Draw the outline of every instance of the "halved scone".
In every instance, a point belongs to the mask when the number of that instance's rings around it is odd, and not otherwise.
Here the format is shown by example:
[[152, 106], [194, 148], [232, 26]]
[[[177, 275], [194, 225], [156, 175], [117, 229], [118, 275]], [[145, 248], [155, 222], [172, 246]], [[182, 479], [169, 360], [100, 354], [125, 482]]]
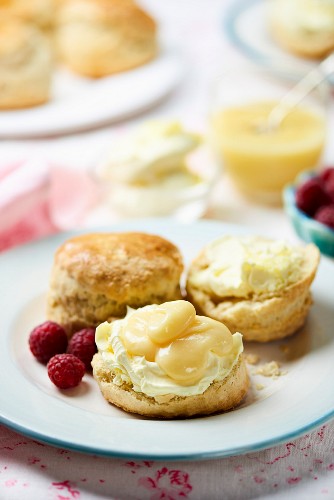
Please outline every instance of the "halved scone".
[[181, 418], [226, 411], [238, 405], [244, 397], [248, 389], [249, 381], [243, 354], [242, 336], [238, 333], [232, 335], [226, 327], [219, 322], [197, 315], [194, 307], [187, 301], [180, 300], [157, 305], [146, 306], [136, 311], [129, 311], [125, 319], [99, 325], [96, 331], [96, 343], [99, 351], [92, 360], [93, 374], [105, 399], [126, 411], [156, 418]]
[[258, 237], [242, 237], [224, 236], [207, 245], [193, 261], [188, 271], [186, 287], [188, 300], [192, 302], [199, 314], [203, 314], [222, 322], [233, 332], [238, 331], [242, 332], [244, 340], [264, 342], [283, 338], [292, 334], [303, 325], [312, 302], [310, 287], [316, 273], [320, 256], [319, 250], [315, 245], [293, 246], [281, 241]]

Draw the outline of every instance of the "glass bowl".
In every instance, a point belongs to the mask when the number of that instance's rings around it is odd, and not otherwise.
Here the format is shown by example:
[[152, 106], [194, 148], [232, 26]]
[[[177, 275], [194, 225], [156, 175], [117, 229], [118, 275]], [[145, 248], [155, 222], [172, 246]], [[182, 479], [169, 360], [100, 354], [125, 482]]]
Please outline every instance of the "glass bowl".
[[327, 136], [327, 106], [329, 92], [327, 83], [320, 84], [317, 89], [309, 94], [282, 122], [277, 128], [264, 130], [269, 113], [302, 75], [292, 73], [290, 67], [288, 70], [280, 69], [262, 68], [247, 65], [227, 70], [215, 81], [211, 97], [209, 119], [209, 139], [218, 161], [223, 169], [242, 193], [258, 202], [279, 205], [282, 199], [282, 190], [287, 183], [292, 182], [300, 172], [317, 168], [321, 160]]
[[187, 158], [187, 165], [190, 175], [179, 175], [175, 173], [165, 178], [163, 182], [146, 185], [133, 185], [115, 181], [102, 180], [105, 193], [106, 201], [111, 211], [121, 218], [164, 216], [170, 216], [183, 221], [190, 221], [198, 219], [206, 213], [210, 202], [210, 196], [220, 174], [220, 171], [209, 150], [206, 146], [201, 146]]

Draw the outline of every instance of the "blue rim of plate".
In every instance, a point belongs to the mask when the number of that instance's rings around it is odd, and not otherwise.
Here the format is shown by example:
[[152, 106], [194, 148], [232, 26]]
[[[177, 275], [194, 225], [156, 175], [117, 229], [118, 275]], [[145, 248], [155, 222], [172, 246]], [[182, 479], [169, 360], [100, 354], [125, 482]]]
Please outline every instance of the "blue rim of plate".
[[239, 36], [237, 28], [237, 21], [240, 15], [245, 11], [251, 8], [255, 5], [259, 3], [260, 0], [240, 0], [234, 2], [228, 10], [223, 20], [223, 27], [228, 37], [235, 46], [242, 52], [251, 59], [255, 61], [261, 62], [264, 64], [269, 63], [270, 59], [268, 56], [266, 56], [250, 46]]
[[38, 432], [18, 424], [13, 423], [4, 418], [0, 414], [0, 423], [10, 429], [30, 438], [54, 447], [61, 448], [76, 452], [114, 458], [126, 459], [130, 458], [141, 459], [149, 459], [159, 461], [163, 460], [172, 461], [185, 461], [206, 460], [224, 458], [241, 455], [248, 453], [256, 452], [271, 448], [302, 436], [334, 418], [334, 408], [333, 410], [305, 426], [289, 433], [284, 434], [280, 437], [266, 440], [253, 446], [232, 448], [224, 451], [195, 453], [187, 454], [176, 454], [160, 455], [149, 453], [145, 454], [141, 453], [129, 453], [103, 449], [86, 446], [80, 446], [72, 444], [70, 442], [59, 439], [53, 439]]
[[[292, 439], [297, 438], [325, 423], [334, 418], [334, 407], [328, 411], [307, 423], [301, 427], [297, 426], [288, 432], [284, 432], [271, 438], [260, 440], [255, 443], [247, 445], [242, 445], [219, 450], [192, 452], [185, 453], [179, 452], [162, 453], [158, 452], [129, 452], [108, 448], [83, 444], [79, 445], [68, 440], [50, 436], [51, 433], [40, 432], [29, 425], [25, 425], [16, 421], [19, 419], [10, 419], [0, 414], [0, 423], [9, 428], [21, 434], [49, 445], [66, 449], [77, 452], [102, 456], [113, 458], [131, 458], [174, 461], [186, 461], [215, 459], [255, 452], [270, 448], [284, 443]], [[217, 221], [202, 220], [195, 223], [201, 225], [216, 227], [240, 231], [246, 229], [249, 233], [254, 228]], [[131, 224], [137, 223], [138, 220], [130, 220], [123, 223], [118, 223], [112, 224], [112, 227], [100, 227], [94, 228], [94, 231], [119, 230], [131, 230]], [[39, 242], [50, 240], [58, 240], [59, 236], [66, 237], [91, 231], [88, 229], [82, 230], [61, 233], [39, 240]], [[18, 257], [24, 249], [30, 247], [34, 247], [37, 242], [32, 242], [11, 250], [7, 253], [18, 253]], [[171, 222], [170, 218], [154, 218], [145, 220], [147, 224], [151, 222], [158, 225], [162, 222]], [[176, 221], [175, 225], [187, 225]], [[138, 221], [143, 223], [143, 218]]]

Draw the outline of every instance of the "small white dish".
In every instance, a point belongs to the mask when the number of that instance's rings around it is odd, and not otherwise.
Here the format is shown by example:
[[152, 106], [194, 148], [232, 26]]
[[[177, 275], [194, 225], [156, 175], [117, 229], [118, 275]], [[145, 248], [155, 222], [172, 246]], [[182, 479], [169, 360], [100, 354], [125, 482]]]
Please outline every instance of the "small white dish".
[[[149, 419], [129, 414], [107, 403], [90, 375], [85, 375], [82, 383], [75, 389], [60, 391], [49, 381], [45, 367], [36, 361], [29, 350], [28, 339], [31, 329], [45, 320], [45, 295], [54, 252], [59, 245], [74, 234], [64, 233], [21, 247], [0, 255], [1, 296], [0, 377], [4, 381], [0, 395], [0, 422], [17, 431], [46, 443], [79, 451], [117, 457], [130, 457], [172, 460], [213, 458], [240, 454], [270, 447], [294, 438], [334, 417], [334, 389], [332, 381], [332, 366], [334, 355], [333, 323], [334, 319], [334, 281], [328, 278], [334, 271], [334, 263], [323, 257], [313, 287], [314, 304], [305, 327], [289, 339], [262, 345], [246, 345], [246, 353], [257, 353], [260, 357], [260, 364], [274, 360], [281, 363], [282, 376], [275, 380], [253, 373], [256, 367], [250, 366], [251, 388], [245, 401], [234, 411], [202, 418], [167, 421]], [[223, 234], [253, 234], [252, 228], [201, 220], [191, 224], [183, 224], [167, 218], [129, 220], [100, 230], [109, 231], [144, 231], [164, 236], [179, 246], [187, 265], [207, 242]]]
[[125, 218], [162, 217], [169, 216], [181, 221], [190, 222], [204, 216], [210, 204], [210, 197], [221, 173], [219, 166], [212, 156], [211, 152], [207, 146], [200, 146], [190, 154], [187, 160], [188, 169], [185, 173], [176, 171], [157, 182], [145, 185], [126, 184], [112, 180], [101, 180], [106, 196], [107, 204], [112, 212], [117, 214], [120, 219]]

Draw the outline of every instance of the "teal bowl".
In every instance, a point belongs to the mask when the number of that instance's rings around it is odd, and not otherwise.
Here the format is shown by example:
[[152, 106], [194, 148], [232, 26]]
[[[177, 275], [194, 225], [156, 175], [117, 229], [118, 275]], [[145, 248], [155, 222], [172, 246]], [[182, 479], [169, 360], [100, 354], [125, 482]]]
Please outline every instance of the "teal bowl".
[[295, 201], [295, 196], [296, 188], [299, 184], [315, 174], [309, 173], [308, 174], [304, 174], [298, 178], [295, 184], [291, 184], [286, 186], [283, 192], [283, 201], [285, 210], [298, 236], [307, 243], [313, 243], [318, 246], [321, 253], [334, 258], [334, 230], [308, 216], [297, 207]]

